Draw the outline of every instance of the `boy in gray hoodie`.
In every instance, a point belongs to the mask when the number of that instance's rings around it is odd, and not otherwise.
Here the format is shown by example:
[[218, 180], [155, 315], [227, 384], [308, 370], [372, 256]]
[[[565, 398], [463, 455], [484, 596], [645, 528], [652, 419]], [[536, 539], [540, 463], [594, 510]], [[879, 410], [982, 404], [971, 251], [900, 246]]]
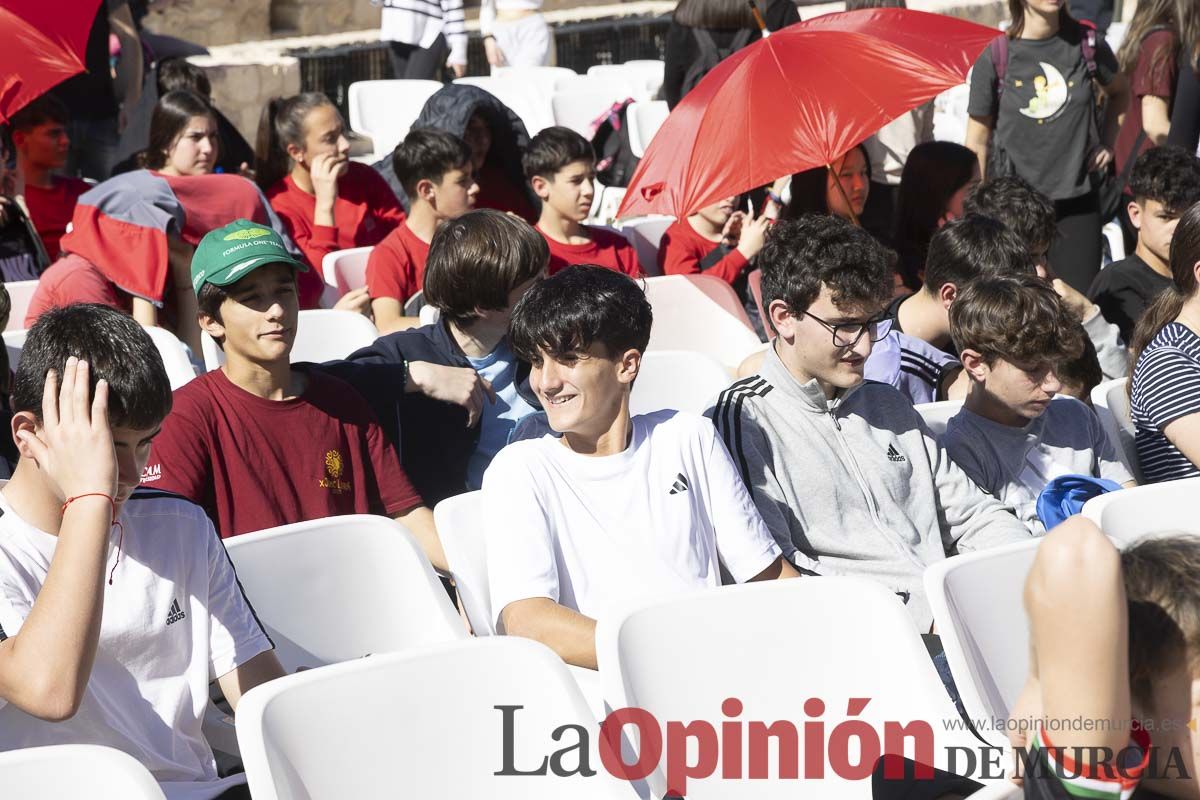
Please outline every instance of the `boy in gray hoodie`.
[[932, 619], [921, 582], [924, 569], [955, 551], [974, 551], [1031, 537], [1009, 508], [979, 489], [949, 458], [907, 399], [891, 386], [863, 380], [863, 366], [874, 342], [887, 333], [881, 312], [892, 290], [890, 253], [863, 230], [833, 217], [808, 216], [775, 225], [760, 255], [764, 307], [776, 337], [758, 374], [736, 383], [720, 395], [712, 416], [759, 510], [788, 559], [817, 562], [818, 573], [869, 576], [892, 588], [906, 603], [920, 631], [930, 631]]

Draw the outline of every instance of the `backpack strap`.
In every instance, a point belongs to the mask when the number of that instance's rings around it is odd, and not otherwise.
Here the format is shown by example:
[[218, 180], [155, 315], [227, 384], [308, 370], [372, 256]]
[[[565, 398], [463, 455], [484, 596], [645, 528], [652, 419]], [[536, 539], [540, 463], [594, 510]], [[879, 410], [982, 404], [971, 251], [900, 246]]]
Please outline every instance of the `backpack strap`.
[[1001, 34], [993, 39], [989, 44], [988, 48], [991, 58], [995, 75], [993, 85], [996, 102], [995, 114], [998, 115], [1000, 102], [1004, 89], [1004, 81], [1007, 69], [1009, 44], [1007, 34]]
[[1082, 27], [1080, 45], [1081, 52], [1085, 62], [1088, 78], [1095, 82], [1097, 75], [1096, 55], [1097, 39], [1097, 29], [1094, 23], [1088, 20], [1079, 20], [1079, 25]]
[[691, 30], [699, 48], [700, 54], [699, 62], [715, 64], [720, 60], [720, 54], [714, 40], [707, 30], [694, 26]]

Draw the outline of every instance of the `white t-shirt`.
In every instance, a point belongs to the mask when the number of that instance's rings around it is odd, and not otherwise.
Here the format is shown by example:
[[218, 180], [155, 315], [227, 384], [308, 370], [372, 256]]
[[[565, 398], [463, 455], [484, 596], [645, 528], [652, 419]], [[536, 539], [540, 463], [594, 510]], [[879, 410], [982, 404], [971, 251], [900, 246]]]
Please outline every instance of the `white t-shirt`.
[[497, 619], [508, 604], [522, 599], [546, 597], [596, 620], [649, 599], [721, 585], [720, 564], [739, 582], [751, 579], [783, 555], [759, 514], [709, 419], [671, 410], [633, 417], [631, 443], [622, 453], [598, 457], [575, 454], [554, 436], [514, 443], [498, 453], [484, 476], [483, 497], [491, 600]]
[[[273, 646], [242, 593], [225, 549], [202, 509], [180, 498], [162, 492], [139, 490], [124, 504], [121, 517], [124, 533], [118, 561], [118, 529], [112, 531], [105, 575], [103, 613], [98, 647], [89, 682], [77, 714], [62, 723], [40, 721], [0, 698], [0, 751], [37, 746], [74, 743], [107, 745], [130, 754], [150, 770], [171, 800], [205, 800], [245, 781], [244, 774], [218, 779], [214, 757], [201, 729], [211, 682]], [[18, 634], [47, 575], [58, 538], [21, 520], [0, 494], [0, 638]], [[115, 562], [111, 586], [107, 577]]]

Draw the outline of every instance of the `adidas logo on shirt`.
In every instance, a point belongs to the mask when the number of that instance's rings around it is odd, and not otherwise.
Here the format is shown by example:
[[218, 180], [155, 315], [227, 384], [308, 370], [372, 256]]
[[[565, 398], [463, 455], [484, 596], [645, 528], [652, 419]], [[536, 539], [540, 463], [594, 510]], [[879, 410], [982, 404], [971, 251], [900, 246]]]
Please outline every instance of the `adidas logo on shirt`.
[[684, 492], [688, 490], [689, 484], [687, 477], [683, 474], [679, 473], [669, 492], [670, 495]]
[[167, 621], [167, 625], [169, 625], [184, 619], [186, 615], [179, 604], [177, 599], [173, 599], [172, 603], [170, 607]]
[[902, 454], [897, 451], [893, 444], [889, 444], [887, 454], [888, 460], [894, 462], [905, 462], [908, 460]]

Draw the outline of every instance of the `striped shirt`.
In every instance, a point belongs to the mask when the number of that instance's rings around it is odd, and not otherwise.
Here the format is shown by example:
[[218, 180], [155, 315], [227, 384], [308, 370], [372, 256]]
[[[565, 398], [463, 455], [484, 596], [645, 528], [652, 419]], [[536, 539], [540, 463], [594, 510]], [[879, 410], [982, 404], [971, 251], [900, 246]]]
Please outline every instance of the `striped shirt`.
[[1095, 763], [1096, 755], [1087, 752], [1088, 748], [1057, 748], [1051, 742], [1044, 728], [1039, 728], [1030, 745], [1029, 758], [1024, 765], [1024, 800], [1131, 800], [1149, 763], [1151, 742], [1148, 734], [1138, 726], [1132, 732], [1128, 746], [1116, 755], [1115, 761]]
[[448, 63], [465, 65], [467, 61], [467, 47], [468, 39], [462, 0], [382, 0], [383, 9], [381, 19], [381, 40], [403, 42], [423, 48], [430, 48], [439, 34], [443, 34], [450, 49]]
[[1132, 384], [1131, 417], [1135, 427], [1137, 452], [1145, 481], [1151, 483], [1200, 476], [1200, 470], [1166, 438], [1162, 431], [1169, 423], [1186, 416], [1200, 412], [1200, 337], [1183, 324], [1172, 322], [1163, 327], [1141, 354], [1133, 371]]

